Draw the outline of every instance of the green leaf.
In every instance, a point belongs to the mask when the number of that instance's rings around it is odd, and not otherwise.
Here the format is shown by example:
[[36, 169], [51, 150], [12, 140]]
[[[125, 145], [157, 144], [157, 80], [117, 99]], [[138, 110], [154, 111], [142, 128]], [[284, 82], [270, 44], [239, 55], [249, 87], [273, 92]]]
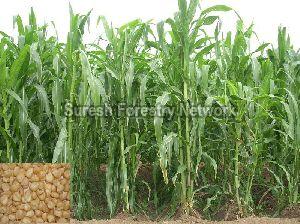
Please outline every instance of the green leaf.
[[269, 45], [269, 43], [265, 43], [261, 45], [252, 53], [261, 52], [259, 51], [264, 51], [266, 47], [267, 48]]
[[40, 130], [38, 126], [36, 125], [35, 125], [28, 117], [27, 122], [29, 125], [29, 126], [31, 129], [35, 138], [36, 138], [39, 143], [40, 141]]
[[125, 76], [125, 80], [127, 92], [127, 99], [128, 103], [131, 103], [132, 97], [131, 93], [132, 85], [134, 78], [134, 65], [133, 60], [130, 60], [129, 67], [127, 72]]
[[145, 104], [145, 95], [147, 94], [145, 94], [147, 87], [147, 79], [148, 79], [146, 75], [144, 75], [141, 77], [140, 84], [140, 96], [141, 106], [144, 106]]
[[52, 163], [56, 163], [57, 162], [59, 157], [63, 151], [66, 151], [67, 145], [67, 139], [68, 135], [67, 134], [66, 123], [66, 119], [65, 117], [62, 121], [61, 129], [59, 135], [58, 140], [55, 147], [52, 160]]
[[[93, 75], [91, 69], [90, 64], [88, 60], [87, 55], [82, 51], [81, 50], [80, 56], [82, 67], [82, 72], [83, 76], [87, 79], [90, 87], [92, 99], [95, 106], [99, 106], [100, 104], [100, 99], [99, 97], [101, 96], [105, 104], [108, 100], [108, 97], [105, 90], [104, 86], [101, 80]], [[115, 73], [107, 68], [106, 69], [111, 72], [110, 73], [113, 77], [117, 78]]]
[[19, 16], [15, 16], [13, 19], [13, 26], [15, 29], [15, 24], [17, 24], [18, 30], [19, 35], [24, 35], [25, 33], [24, 27], [23, 25], [22, 18], [18, 15]]
[[102, 22], [106, 35], [106, 36], [111, 44], [112, 43], [114, 42], [114, 32], [113, 30], [109, 25], [105, 17], [104, 16], [100, 16], [98, 19], [97, 23], [98, 25], [100, 21]]
[[210, 44], [212, 45], [209, 45], [205, 47], [198, 53], [197, 54], [195, 58], [195, 60], [197, 60], [202, 59], [205, 55], [209, 54], [214, 47], [215, 47], [215, 44]]
[[217, 174], [217, 164], [215, 160], [216, 159], [214, 159], [205, 152], [202, 153], [202, 154], [204, 158], [206, 158], [210, 163], [213, 167], [214, 171], [214, 175], [215, 173], [214, 177], [216, 178]]
[[205, 17], [203, 21], [203, 25], [212, 25], [215, 21], [219, 19], [219, 16], [207, 16], [209, 17]]
[[43, 106], [48, 117], [52, 116], [51, 115], [49, 103], [48, 97], [46, 91], [44, 87], [40, 85], [35, 85], [36, 90], [37, 88], [39, 98], [40, 98], [41, 103]]
[[188, 12], [188, 19], [190, 23], [193, 19], [195, 15], [197, 8], [197, 7], [199, 4], [199, 0], [191, 0], [189, 5]]
[[211, 12], [221, 11], [225, 12], [230, 11], [233, 9], [225, 5], [216, 5], [211, 7], [210, 7], [202, 11], [201, 15], [204, 16]]
[[182, 19], [186, 17], [187, 9], [187, 1], [185, 0], [178, 0], [178, 5], [181, 16]]
[[229, 92], [231, 96], [238, 96], [238, 90], [236, 86], [233, 82], [228, 80], [227, 83], [228, 89], [229, 87]]
[[27, 109], [24, 102], [19, 96], [18, 94], [11, 90], [8, 90], [7, 93], [16, 100], [17, 100], [20, 105], [22, 108], [24, 112], [24, 114], [25, 112], [27, 116], [28, 114]]
[[3, 88], [5, 87], [7, 76], [6, 60], [6, 54], [5, 52], [1, 55], [0, 56], [0, 87]]
[[14, 61], [11, 67], [10, 72], [10, 86], [15, 86], [16, 83], [18, 79], [18, 75], [19, 75], [23, 65], [25, 63], [30, 51], [30, 46], [26, 45], [21, 51], [18, 58]]
[[201, 38], [194, 44], [194, 48], [197, 49], [201, 48], [203, 45], [204, 44], [209, 40], [212, 38], [210, 37], [203, 37], [205, 38]]

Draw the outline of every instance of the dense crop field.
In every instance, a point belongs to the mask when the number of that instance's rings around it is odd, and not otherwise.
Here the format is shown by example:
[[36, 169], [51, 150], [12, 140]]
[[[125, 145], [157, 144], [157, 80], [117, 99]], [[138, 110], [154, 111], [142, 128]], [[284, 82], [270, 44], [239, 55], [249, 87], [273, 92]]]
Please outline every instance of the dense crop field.
[[[46, 33], [51, 24], [39, 26], [32, 9], [26, 24], [19, 15], [13, 19], [19, 37], [14, 38], [0, 31], [0, 162], [71, 162], [72, 202], [73, 215], [78, 219], [94, 218], [100, 213], [112, 216], [122, 211], [134, 214], [145, 213], [153, 217], [200, 213], [207, 218], [215, 218], [225, 210], [233, 210], [236, 216], [243, 217], [253, 214], [279, 215], [285, 208], [299, 204], [300, 160], [300, 53], [293, 48], [285, 28], [278, 28], [278, 45], [263, 43], [255, 50], [250, 47], [256, 39], [253, 25], [247, 26], [237, 14], [236, 27], [227, 33], [223, 33], [219, 16], [225, 13], [236, 13], [230, 8], [221, 4], [203, 10], [198, 7], [198, 0], [178, 0], [179, 11], [167, 20], [156, 24], [135, 20], [115, 29], [104, 17], [99, 16], [98, 25], [104, 34], [92, 43], [84, 43], [83, 38], [89, 24], [90, 12], [85, 15], [75, 14], [70, 7], [70, 26], [66, 43], [59, 43], [57, 36]], [[94, 204], [98, 200], [103, 207]]]

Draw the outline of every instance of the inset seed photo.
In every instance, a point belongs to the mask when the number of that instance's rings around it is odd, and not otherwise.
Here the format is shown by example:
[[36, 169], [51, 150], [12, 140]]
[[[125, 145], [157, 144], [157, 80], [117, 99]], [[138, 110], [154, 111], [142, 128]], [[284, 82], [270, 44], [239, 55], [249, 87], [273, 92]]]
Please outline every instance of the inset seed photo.
[[300, 224], [300, 27], [300, 0], [271, 1], [255, 0], [40, 0], [3, 0], [0, 9], [0, 165], [0, 223], [22, 223], [119, 224], [123, 223], [206, 224]]
[[70, 164], [29, 164], [31, 163], [17, 164], [13, 164], [0, 164], [0, 224], [15, 223], [42, 223], [46, 222], [51, 223], [70, 223]]

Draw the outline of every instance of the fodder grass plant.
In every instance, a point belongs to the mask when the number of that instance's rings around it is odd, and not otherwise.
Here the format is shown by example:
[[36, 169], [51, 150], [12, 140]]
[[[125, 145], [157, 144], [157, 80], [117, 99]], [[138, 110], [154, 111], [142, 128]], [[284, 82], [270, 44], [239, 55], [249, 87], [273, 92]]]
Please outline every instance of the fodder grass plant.
[[[111, 216], [121, 211], [132, 213], [147, 213], [157, 217], [163, 213], [168, 215], [201, 213], [208, 218], [213, 218], [226, 206], [233, 206], [238, 217], [246, 216], [255, 213], [278, 215], [285, 207], [299, 204], [300, 134], [299, 100], [300, 96], [300, 54], [293, 47], [285, 28], [278, 28], [278, 44], [261, 43], [256, 49], [252, 49], [252, 44], [256, 39], [253, 24], [248, 27], [238, 15], [235, 29], [226, 33], [222, 31], [221, 14], [234, 12], [229, 6], [218, 5], [205, 9], [200, 8], [198, 0], [178, 0], [178, 11], [174, 16], [156, 24], [137, 19], [117, 28], [113, 27], [103, 16], [99, 16], [97, 25], [104, 33], [93, 43], [84, 43], [83, 38], [89, 24], [91, 11], [84, 15], [75, 14], [70, 6], [70, 25], [66, 43], [59, 42], [57, 36], [48, 34], [48, 25], [38, 25], [33, 9], [29, 16], [29, 21], [26, 25], [20, 16], [14, 17], [14, 24], [19, 36], [13, 37], [3, 32], [0, 35], [0, 162], [68, 162], [72, 163], [71, 174], [73, 215], [80, 220], [94, 217], [96, 208], [94, 204], [95, 189], [91, 189], [91, 173], [100, 173], [105, 180], [97, 189], [106, 201], [105, 208]], [[128, 115], [128, 110], [137, 108], [141, 111], [153, 108], [153, 113]], [[98, 114], [100, 109], [108, 110], [107, 114]], [[203, 112], [195, 115], [195, 107]]]

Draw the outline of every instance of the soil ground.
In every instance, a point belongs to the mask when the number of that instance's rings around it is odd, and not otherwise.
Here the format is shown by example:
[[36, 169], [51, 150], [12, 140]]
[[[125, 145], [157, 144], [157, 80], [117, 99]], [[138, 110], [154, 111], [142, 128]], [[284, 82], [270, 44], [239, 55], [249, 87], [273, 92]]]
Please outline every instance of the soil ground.
[[[134, 216], [120, 212], [113, 219], [107, 220], [105, 219], [110, 216], [107, 212], [106, 205], [102, 202], [106, 200], [105, 195], [105, 189], [100, 189], [99, 186], [102, 186], [100, 182], [105, 181], [105, 176], [97, 174], [91, 175], [90, 187], [91, 191], [95, 197], [92, 198], [92, 204], [95, 209], [94, 214], [95, 219], [87, 221], [80, 221], [73, 219], [71, 220], [71, 224], [119, 224], [123, 223], [128, 224], [139, 224], [137, 223], [146, 224], [153, 224], [157, 223], [168, 224], [185, 224], [189, 223], [210, 224], [296, 224], [300, 224], [300, 205], [291, 206], [285, 209], [281, 213], [279, 218], [263, 217], [274, 214], [273, 212], [272, 206], [276, 206], [276, 202], [275, 204], [270, 198], [267, 201], [270, 203], [271, 211], [270, 213], [261, 214], [261, 216], [252, 216], [247, 218], [243, 218], [236, 220], [237, 216], [237, 210], [234, 205], [231, 204], [227, 205], [216, 214], [215, 215], [215, 220], [222, 220], [220, 221], [209, 221], [201, 218], [201, 215], [197, 213], [192, 216], [176, 216], [172, 219], [164, 221], [163, 217], [157, 217], [158, 221], [154, 221], [145, 215], [140, 215]], [[144, 175], [148, 177], [151, 171], [147, 170]], [[232, 221], [222, 221], [224, 220], [234, 220]], [[143, 197], [147, 197], [147, 195], [143, 195]], [[141, 172], [138, 174], [142, 175]], [[150, 205], [149, 208], [151, 210]]]
[[169, 224], [185, 224], [189, 223], [208, 224], [296, 224], [300, 224], [300, 206], [296, 205], [285, 209], [282, 213], [281, 218], [259, 217], [254, 216], [246, 218], [242, 218], [237, 220], [231, 221], [212, 221], [204, 220], [200, 218], [193, 216], [182, 215], [181, 217], [175, 218], [173, 220], [161, 221], [151, 221], [144, 216], [132, 216], [123, 213], [119, 213], [114, 219], [106, 220], [95, 220], [85, 221], [71, 220], [71, 224], [118, 224], [122, 223], [129, 224], [139, 224], [137, 223], [146, 224], [152, 224], [156, 223]]
[[136, 221], [129, 218], [125, 219], [100, 220], [82, 221], [72, 220], [71, 223], [74, 224], [118, 224], [123, 223], [130, 224], [128, 223], [139, 224], [137, 223], [148, 224], [160, 223], [165, 224], [180, 224], [180, 223], [184, 224], [189, 223], [210, 224], [295, 224], [299, 224], [300, 222], [300, 218], [296, 219], [273, 218], [267, 218], [249, 217], [249, 218], [237, 220], [235, 221], [223, 221], [217, 222], [209, 221], [198, 219], [193, 219], [195, 218], [184, 220], [186, 219], [182, 219], [171, 221], [163, 221], [159, 222], [147, 221]]

